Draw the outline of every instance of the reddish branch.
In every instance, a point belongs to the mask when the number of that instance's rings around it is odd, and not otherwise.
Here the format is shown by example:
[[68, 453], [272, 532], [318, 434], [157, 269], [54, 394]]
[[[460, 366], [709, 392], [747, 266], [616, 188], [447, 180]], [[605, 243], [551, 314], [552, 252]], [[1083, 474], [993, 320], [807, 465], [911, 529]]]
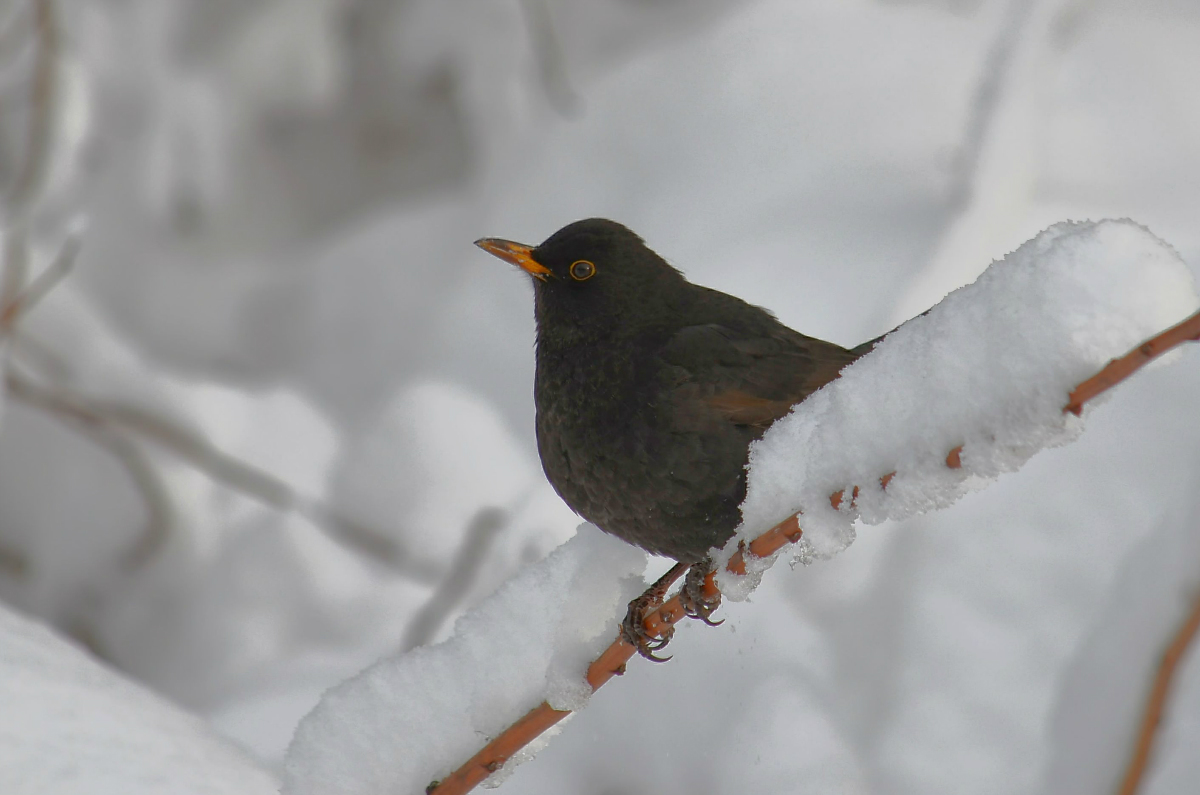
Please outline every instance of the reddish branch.
[[[468, 792], [494, 772], [517, 751], [571, 713], [552, 708], [548, 703], [542, 702], [492, 741], [451, 775], [427, 789], [427, 795], [459, 795]], [[586, 679], [593, 690], [597, 690], [615, 676], [623, 674], [627, 662], [637, 651], [619, 636], [588, 668]], [[801, 537], [797, 514], [780, 523], [750, 543], [748, 552], [755, 557], [766, 557]], [[681, 620], [685, 614], [677, 594], [647, 616], [644, 625], [650, 634], [660, 636], [669, 627]], [[744, 551], [737, 551], [726, 566], [731, 573], [746, 574]], [[711, 596], [719, 593], [714, 574], [709, 574], [704, 583], [704, 595]]]
[[1069, 401], [1064, 410], [1079, 415], [1085, 403], [1129, 377], [1144, 365], [1183, 342], [1200, 340], [1200, 311], [1186, 320], [1142, 344], [1121, 358], [1112, 360], [1100, 372], [1078, 385], [1069, 396]]
[[[544, 701], [495, 738], [463, 765], [443, 780], [430, 785], [426, 795], [463, 795], [496, 771], [515, 753], [570, 713], [554, 709]], [[1071, 393], [1063, 411], [1079, 414], [1084, 403], [1127, 378], [1151, 360], [1186, 341], [1200, 340], [1200, 311], [1188, 319], [1142, 344], [1125, 356], [1112, 361], [1094, 376], [1078, 385]], [[1139, 737], [1138, 750], [1120, 795], [1132, 795], [1150, 752], [1154, 733], [1176, 664], [1200, 625], [1200, 604], [1198, 600], [1195, 610], [1164, 659]], [[746, 573], [745, 556], [766, 557], [799, 539], [802, 533], [798, 512], [756, 538], [732, 557], [726, 567], [732, 574]], [[637, 650], [619, 637], [589, 667], [586, 678], [593, 690], [597, 690], [613, 677], [624, 673], [625, 665]], [[677, 594], [646, 617], [644, 625], [650, 635], [659, 636], [685, 616]], [[962, 446], [948, 452], [945, 464], [952, 469], [961, 467]], [[714, 596], [720, 592], [711, 573], [704, 582], [706, 596]], [[844, 491], [839, 491], [830, 496], [830, 502], [836, 510], [844, 498]], [[879, 479], [884, 489], [896, 473], [891, 471]], [[857, 485], [852, 492], [852, 504], [858, 493]]]
[[1181, 659], [1185, 654], [1200, 628], [1200, 594], [1197, 595], [1189, 615], [1179, 629], [1163, 656], [1149, 696], [1138, 732], [1133, 755], [1119, 790], [1119, 795], [1134, 795], [1137, 791], [1151, 756], [1157, 729], [1161, 721], [1167, 698], [1170, 693], [1174, 675]]

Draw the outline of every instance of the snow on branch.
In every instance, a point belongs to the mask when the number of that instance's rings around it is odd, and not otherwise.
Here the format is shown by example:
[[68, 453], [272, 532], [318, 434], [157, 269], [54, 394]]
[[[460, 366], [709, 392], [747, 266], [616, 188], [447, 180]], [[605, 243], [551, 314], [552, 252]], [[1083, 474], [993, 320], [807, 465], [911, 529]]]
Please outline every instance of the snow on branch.
[[[1170, 247], [1131, 220], [1056, 224], [986, 270], [975, 282], [951, 293], [930, 311], [900, 326], [828, 385], [776, 423], [751, 450], [747, 497], [742, 506], [743, 526], [724, 551], [722, 563], [744, 542], [802, 509], [804, 536], [796, 552], [802, 561], [830, 556], [853, 542], [855, 520], [870, 524], [907, 518], [947, 506], [1004, 473], [1015, 471], [1039, 450], [1073, 441], [1083, 430], [1082, 418], [1063, 410], [1074, 405], [1072, 390], [1115, 358], [1196, 311], [1198, 302], [1190, 271]], [[742, 598], [755, 583], [720, 577], [721, 589], [733, 599]], [[859, 495], [834, 507], [828, 495], [858, 486]], [[946, 466], [948, 453], [957, 450], [957, 467]]]
[[[927, 312], [893, 332], [832, 383], [799, 405], [752, 448], [743, 526], [720, 554], [721, 572], [705, 581], [708, 590], [744, 599], [780, 552], [791, 544], [803, 562], [833, 554], [852, 541], [855, 520], [874, 523], [939, 509], [1021, 465], [1040, 449], [1072, 441], [1082, 430], [1081, 405], [1175, 344], [1200, 338], [1200, 307], [1190, 273], [1173, 249], [1130, 220], [1054, 225]], [[635, 650], [619, 638], [586, 665], [623, 612], [631, 575], [640, 570], [641, 554], [590, 529], [504, 586], [491, 600], [462, 617], [451, 640], [379, 664], [329, 692], [298, 729], [287, 757], [284, 793], [466, 792], [529, 752], [531, 745], [624, 667]], [[657, 635], [684, 617], [677, 595], [646, 619], [646, 629]], [[484, 748], [462, 763], [483, 739]], [[1172, 323], [1179, 325], [1144, 343]]]
[[564, 714], [582, 707], [593, 690], [582, 676], [589, 663], [609, 642], [616, 618], [641, 590], [646, 554], [585, 524], [574, 537], [542, 560], [525, 567], [488, 600], [458, 620], [453, 638], [379, 663], [328, 692], [297, 729], [285, 766], [285, 792], [374, 795], [384, 792], [421, 792], [433, 779], [476, 751], [481, 737], [495, 737], [539, 702], [547, 701]]

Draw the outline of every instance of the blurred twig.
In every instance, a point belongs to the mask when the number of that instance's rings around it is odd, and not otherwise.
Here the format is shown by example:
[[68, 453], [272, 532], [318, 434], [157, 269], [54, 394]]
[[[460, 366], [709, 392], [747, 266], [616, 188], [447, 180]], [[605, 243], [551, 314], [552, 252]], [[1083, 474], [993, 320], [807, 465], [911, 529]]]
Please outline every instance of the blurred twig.
[[1034, 0], [1010, 0], [999, 30], [984, 59], [980, 78], [975, 87], [961, 146], [955, 157], [953, 178], [949, 189], [951, 206], [955, 210], [947, 219], [946, 230], [967, 207], [971, 200], [985, 141], [995, 118], [1006, 80], [1010, 77], [1014, 52], [1033, 10]]
[[[80, 231], [72, 231], [51, 265], [29, 282], [28, 218], [44, 192], [52, 161], [62, 42], [57, 0], [30, 0], [6, 17], [0, 36], [11, 37], [33, 30], [34, 51], [29, 90], [30, 103], [25, 144], [20, 163], [0, 209], [0, 229], [4, 231], [3, 273], [0, 277], [0, 336], [8, 335], [17, 344], [10, 352], [39, 367], [43, 381], [6, 367], [5, 382], [14, 398], [69, 422], [120, 460], [145, 500], [149, 516], [148, 529], [123, 558], [128, 567], [142, 566], [163, 543], [173, 522], [170, 494], [140, 441], [151, 441], [225, 486], [279, 510], [299, 512], [348, 546], [418, 582], [435, 583], [442, 567], [435, 561], [418, 559], [398, 541], [345, 516], [327, 504], [300, 494], [279, 478], [219, 450], [200, 434], [174, 418], [126, 402], [92, 399], [68, 388], [63, 357], [37, 340], [17, 333], [16, 323], [69, 272], [80, 247]], [[27, 563], [16, 553], [0, 549], [0, 568], [12, 571], [27, 569]]]
[[67, 397], [35, 384], [17, 373], [11, 366], [6, 373], [5, 384], [11, 397], [59, 417], [77, 429], [116, 458], [127, 472], [144, 500], [148, 513], [146, 529], [130, 546], [122, 556], [122, 567], [128, 571], [135, 570], [146, 563], [163, 544], [168, 536], [173, 522], [173, 514], [168, 491], [157, 471], [143, 450], [101, 417]]
[[23, 577], [29, 572], [29, 562], [25, 555], [18, 551], [4, 546], [0, 546], [0, 571], [6, 575], [12, 577]]
[[220, 450], [200, 434], [146, 408], [114, 400], [99, 400], [74, 393], [63, 387], [39, 388], [9, 373], [8, 383], [16, 398], [29, 400], [40, 407], [94, 426], [122, 430], [152, 441], [204, 473], [218, 483], [281, 511], [296, 511], [360, 551], [380, 561], [413, 580], [427, 583], [435, 581], [439, 567], [431, 561], [415, 559], [399, 542], [344, 516], [323, 502], [306, 497], [279, 478]]
[[[82, 226], [76, 224], [50, 265], [27, 285], [28, 246], [22, 225], [11, 229], [5, 240], [5, 266], [0, 286], [0, 334], [13, 334], [20, 345], [12, 352], [41, 366], [51, 383], [42, 385], [8, 367], [4, 378], [14, 398], [69, 421], [112, 454], [121, 462], [145, 499], [150, 519], [146, 532], [125, 557], [126, 565], [135, 568], [145, 563], [163, 543], [171, 527], [171, 501], [167, 489], [146, 454], [131, 435], [154, 442], [223, 485], [277, 509], [300, 513], [352, 548], [418, 582], [434, 583], [440, 568], [434, 561], [418, 560], [397, 541], [343, 515], [325, 503], [303, 496], [282, 480], [218, 449], [202, 435], [172, 418], [123, 401], [92, 399], [67, 387], [69, 372], [62, 356], [28, 335], [15, 335], [17, 322], [68, 274], [81, 247]], [[15, 553], [2, 556], [16, 560]]]
[[444, 622], [466, 596], [474, 582], [495, 539], [507, 520], [506, 512], [498, 508], [487, 507], [482, 509], [471, 519], [455, 559], [440, 583], [411, 621], [401, 643], [401, 649], [405, 651], [426, 644], [433, 639]]
[[4, 210], [8, 227], [21, 225], [43, 191], [51, 158], [54, 124], [54, 113], [59, 74], [59, 53], [61, 39], [55, 0], [32, 0], [37, 44], [31, 83], [31, 110], [28, 118], [25, 154], [21, 162], [21, 169], [6, 200]]
[[15, 58], [22, 50], [28, 42], [29, 38], [23, 26], [29, 5], [25, 3], [13, 2], [9, 6], [4, 16], [0, 21], [0, 65]]
[[[137, 444], [137, 437], [156, 443], [222, 485], [279, 510], [297, 512], [361, 554], [381, 562], [414, 581], [432, 584], [441, 568], [435, 561], [418, 559], [398, 541], [348, 517], [323, 502], [302, 495], [280, 478], [221, 451], [202, 435], [173, 418], [127, 402], [93, 399], [68, 388], [69, 370], [62, 356], [29, 335], [17, 335], [16, 323], [69, 273], [81, 247], [82, 226], [78, 225], [68, 235], [51, 264], [27, 284], [28, 246], [23, 225], [16, 225], [5, 235], [4, 268], [0, 283], [0, 336], [11, 334], [20, 345], [12, 352], [39, 365], [51, 383], [40, 383], [6, 366], [5, 383], [14, 398], [72, 423], [121, 462], [145, 500], [149, 517], [146, 531], [122, 559], [129, 569], [143, 565], [163, 544], [172, 526], [172, 507], [169, 493], [145, 451]], [[16, 572], [28, 568], [19, 554], [0, 549], [0, 568]]]
[[[50, 158], [54, 105], [58, 70], [59, 32], [53, 0], [32, 0], [36, 47], [30, 85], [30, 107], [24, 153], [15, 179], [0, 213], [0, 226], [4, 239], [2, 267], [0, 278], [0, 364], [7, 364], [9, 340], [7, 336], [20, 309], [22, 295], [27, 295], [28, 247], [26, 232], [28, 214], [42, 192]], [[7, 56], [16, 52], [23, 43], [21, 19], [22, 9], [14, 9], [0, 28], [0, 54]], [[21, 576], [29, 571], [29, 562], [20, 552], [0, 547], [0, 568], [11, 575]], [[38, 296], [30, 296], [35, 303]]]
[[[172, 522], [171, 504], [165, 484], [144, 451], [135, 443], [60, 395], [21, 376], [10, 362], [5, 362], [5, 387], [12, 397], [65, 419], [120, 462], [143, 498], [147, 511], [146, 528], [121, 557], [123, 570], [130, 571], [144, 565], [163, 544], [168, 536]], [[69, 233], [51, 264], [27, 284], [29, 247], [22, 221], [8, 231], [5, 242], [5, 267], [0, 289], [0, 335], [12, 335], [21, 316], [32, 308], [68, 274], [79, 251], [82, 229], [79, 225]], [[18, 558], [19, 565], [7, 566], [11, 572], [21, 574], [29, 570], [28, 562]], [[12, 553], [4, 552], [0, 557], [13, 558]]]
[[[0, 275], [0, 316], [7, 315], [10, 307], [17, 306], [19, 295], [24, 291], [28, 269], [28, 249], [24, 229], [19, 225], [6, 231], [4, 235], [3, 260], [3, 271]], [[7, 331], [10, 324], [0, 325], [0, 332]]]
[[70, 273], [80, 250], [82, 234], [81, 229], [72, 230], [49, 266], [26, 284], [25, 263], [28, 249], [22, 244], [20, 257], [20, 272], [11, 283], [11, 294], [9, 275], [11, 266], [5, 269], [3, 285], [0, 289], [0, 332], [10, 331], [19, 318], [35, 306], [64, 278]]
[[354, 521], [323, 502], [302, 495], [287, 483], [274, 475], [220, 450], [201, 435], [145, 408], [115, 401], [90, 401], [90, 408], [98, 415], [157, 443], [223, 485], [282, 511], [296, 511], [345, 541], [414, 580], [430, 583], [439, 567], [433, 562], [418, 560], [396, 540]]
[[1178, 630], [1164, 654], [1152, 686], [1135, 742], [1131, 760], [1119, 790], [1119, 795], [1133, 795], [1137, 792], [1151, 757], [1167, 699], [1171, 691], [1174, 677], [1179, 663], [1185, 655], [1200, 629], [1200, 591], [1195, 597], [1189, 614]]
[[581, 104], [579, 96], [571, 86], [559, 37], [555, 29], [551, 12], [544, 0], [522, 0], [520, 4], [529, 30], [531, 44], [537, 64], [539, 80], [551, 108], [562, 116], [569, 118], [577, 115]]
[[[442, 566], [433, 561], [418, 559], [394, 539], [345, 516], [327, 504], [301, 494], [279, 478], [220, 450], [201, 435], [172, 418], [126, 402], [88, 398], [65, 386], [69, 370], [59, 354], [28, 335], [15, 335], [17, 322], [68, 274], [81, 247], [81, 230], [71, 231], [52, 263], [26, 286], [28, 247], [23, 228], [17, 226], [6, 235], [3, 277], [0, 281], [0, 335], [14, 334], [19, 347], [12, 352], [39, 363], [52, 383], [43, 385], [7, 366], [4, 381], [13, 398], [65, 420], [115, 457], [123, 465], [145, 502], [148, 514], [147, 529], [123, 556], [123, 564], [129, 571], [145, 564], [164, 543], [173, 525], [172, 503], [168, 491], [154, 465], [134, 437], [152, 441], [226, 487], [280, 510], [300, 513], [350, 547], [417, 582], [433, 584]], [[0, 549], [0, 570], [16, 573], [28, 571], [28, 562], [16, 551]]]

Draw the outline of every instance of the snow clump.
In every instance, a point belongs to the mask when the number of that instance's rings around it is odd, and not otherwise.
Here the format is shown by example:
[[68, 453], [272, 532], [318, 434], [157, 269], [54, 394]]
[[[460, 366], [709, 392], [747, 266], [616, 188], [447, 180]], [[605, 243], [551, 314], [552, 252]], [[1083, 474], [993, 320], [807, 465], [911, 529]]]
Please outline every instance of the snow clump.
[[447, 776], [498, 734], [544, 700], [556, 709], [579, 710], [592, 692], [584, 677], [589, 664], [613, 639], [628, 602], [644, 589], [645, 553], [585, 523], [574, 537], [542, 560], [525, 567], [490, 598], [458, 619], [453, 636], [444, 642], [384, 660], [327, 692], [298, 728], [286, 758], [283, 792], [287, 795], [376, 795], [383, 792], [423, 792], [431, 782]]

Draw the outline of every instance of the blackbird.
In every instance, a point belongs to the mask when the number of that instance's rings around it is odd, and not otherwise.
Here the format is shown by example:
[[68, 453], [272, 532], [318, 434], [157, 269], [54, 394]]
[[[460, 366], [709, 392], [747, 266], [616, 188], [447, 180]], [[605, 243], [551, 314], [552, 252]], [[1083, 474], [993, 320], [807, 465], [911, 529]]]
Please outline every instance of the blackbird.
[[645, 611], [657, 605], [682, 566], [691, 566], [684, 590], [686, 612], [706, 621], [716, 605], [703, 602], [700, 585], [710, 569], [709, 550], [726, 542], [740, 523], [740, 505], [746, 495], [748, 448], [772, 423], [868, 350], [872, 343], [849, 349], [801, 334], [778, 322], [770, 312], [718, 291], [690, 283], [628, 228], [613, 221], [594, 217], [569, 224], [535, 247], [496, 238], [479, 239], [475, 245], [525, 270], [533, 279], [537, 334], [535, 385], [537, 447], [545, 474], [556, 492], [574, 511], [603, 530], [651, 552], [673, 558], [680, 563], [631, 607], [623, 632], [645, 657], [667, 642], [646, 637], [641, 624]]

